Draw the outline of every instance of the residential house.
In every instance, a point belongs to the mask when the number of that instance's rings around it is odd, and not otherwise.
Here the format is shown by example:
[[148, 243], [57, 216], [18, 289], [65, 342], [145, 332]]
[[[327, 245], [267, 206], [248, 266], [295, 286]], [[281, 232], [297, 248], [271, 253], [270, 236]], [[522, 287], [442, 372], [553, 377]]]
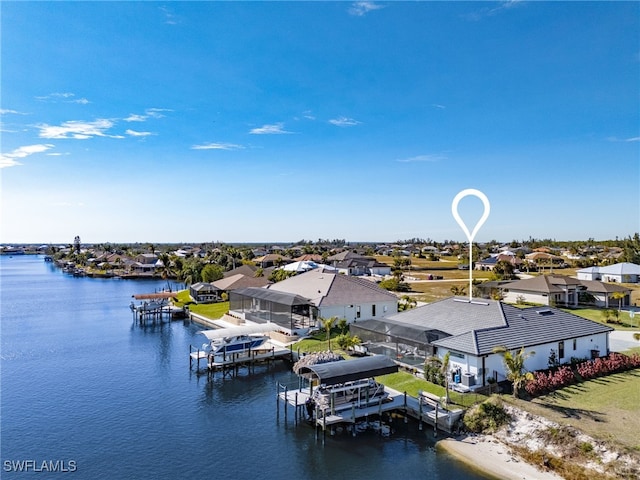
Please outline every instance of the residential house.
[[503, 295], [503, 300], [508, 303], [517, 303], [521, 301], [546, 305], [572, 307], [577, 307], [579, 302], [579, 293], [586, 290], [579, 280], [571, 277], [558, 275], [540, 275], [529, 278], [518, 280], [501, 285], [500, 289]]
[[502, 254], [493, 255], [488, 258], [478, 261], [474, 263], [474, 269], [484, 271], [493, 271], [495, 267], [498, 262], [503, 261], [510, 263], [513, 267], [514, 271], [518, 269], [522, 263], [522, 260], [513, 254], [501, 253]]
[[297, 297], [294, 301], [299, 302], [301, 298], [307, 299], [307, 304], [315, 313], [312, 319], [336, 317], [340, 319], [345, 318], [349, 323], [374, 318], [384, 318], [398, 312], [398, 300], [395, 294], [381, 288], [375, 283], [370, 281], [340, 274], [326, 272], [320, 269], [316, 269], [289, 278], [266, 287], [269, 291], [283, 293]]
[[[612, 306], [629, 306], [631, 290], [614, 284], [591, 280], [582, 280], [562, 275], [541, 275], [534, 277], [500, 284], [499, 289], [502, 293], [504, 302], [517, 303], [521, 301], [546, 305], [576, 307], [580, 303], [592, 304], [596, 306], [608, 308]], [[615, 299], [613, 295], [619, 292], [624, 294], [623, 298], [619, 300]], [[593, 300], [584, 300], [589, 296], [593, 296]]]
[[190, 297], [198, 304], [203, 303], [211, 303], [216, 302], [221, 300], [220, 293], [220, 289], [211, 283], [199, 282], [190, 285], [189, 290]]
[[551, 307], [533, 307], [523, 309], [497, 301], [487, 300], [471, 300], [452, 297], [380, 319], [364, 321], [352, 325], [352, 333], [357, 334], [373, 352], [391, 356], [399, 362], [408, 364], [419, 370], [426, 359], [433, 355], [442, 359], [449, 352], [450, 372], [452, 380], [463, 388], [486, 385], [490, 381], [504, 381], [507, 375], [501, 355], [493, 351], [500, 346], [514, 352], [524, 348], [526, 354], [533, 354], [525, 361], [525, 367], [529, 372], [548, 368], [549, 358], [555, 358], [561, 363], [567, 363], [573, 358], [592, 358], [609, 354], [609, 334], [613, 329], [602, 324]]
[[261, 257], [255, 258], [254, 257], [253, 261], [256, 265], [262, 268], [266, 268], [276, 266], [284, 265], [292, 262], [292, 259], [284, 256], [277, 253], [270, 253]]
[[577, 271], [577, 278], [585, 280], [600, 280], [605, 282], [628, 283], [640, 283], [640, 265], [626, 262], [603, 267], [595, 266], [581, 269]]
[[326, 263], [335, 268], [341, 273], [352, 276], [385, 276], [391, 274], [391, 268], [389, 265], [382, 263], [371, 257], [367, 257], [350, 251], [345, 251], [327, 258]]

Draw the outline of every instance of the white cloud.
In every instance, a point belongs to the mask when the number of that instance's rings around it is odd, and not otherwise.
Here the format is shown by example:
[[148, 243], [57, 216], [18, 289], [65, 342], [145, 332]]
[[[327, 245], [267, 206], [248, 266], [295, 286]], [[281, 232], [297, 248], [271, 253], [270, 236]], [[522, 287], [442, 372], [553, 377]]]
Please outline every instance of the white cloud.
[[245, 147], [241, 145], [234, 144], [228, 143], [207, 143], [205, 144], [197, 145], [193, 145], [190, 149], [199, 150], [229, 150], [244, 149]]
[[115, 136], [109, 135], [105, 132], [115, 124], [111, 120], [105, 119], [98, 119], [92, 122], [74, 121], [65, 122], [58, 126], [52, 126], [45, 124], [36, 126], [40, 129], [39, 137], [43, 138], [58, 139], [86, 139], [98, 136], [102, 137], [123, 138], [122, 136]]
[[22, 146], [12, 151], [12, 152], [0, 155], [0, 168], [5, 168], [22, 164], [15, 159], [24, 158], [33, 154], [45, 152], [55, 146], [51, 144], [36, 144], [34, 145]]
[[150, 108], [145, 111], [148, 117], [157, 118], [162, 118], [164, 117], [163, 112], [170, 112], [174, 111], [170, 109], [158, 108]]
[[358, 16], [363, 16], [371, 11], [383, 8], [384, 7], [373, 2], [367, 1], [357, 1], [359, 2], [354, 2], [348, 10], [351, 15]]
[[261, 127], [257, 128], [251, 129], [249, 133], [252, 134], [284, 134], [293, 133], [283, 129], [284, 127], [283, 123], [279, 123], [277, 124], [265, 125]]
[[155, 135], [151, 132], [142, 132], [136, 131], [129, 129], [128, 129], [124, 132], [128, 135], [136, 137], [143, 137], [153, 135]]
[[170, 109], [154, 108], [150, 108], [146, 110], [144, 115], [136, 114], [130, 114], [128, 117], [124, 118], [124, 121], [131, 122], [141, 122], [145, 121], [149, 118], [162, 118], [165, 116], [162, 112], [169, 112], [174, 111]]
[[435, 108], [442, 109], [446, 109], [446, 106], [439, 104], [433, 104], [431, 105]]
[[163, 7], [159, 7], [159, 9], [163, 14], [165, 18], [165, 24], [174, 25], [178, 24], [178, 17], [170, 10], [166, 7], [162, 6]]
[[84, 98], [85, 97], [76, 99], [74, 93], [68, 92], [56, 92], [43, 96], [37, 96], [35, 97], [37, 100], [49, 102], [58, 102], [71, 103], [86, 104], [90, 103], [88, 99]]
[[632, 137], [624, 139], [625, 138], [620, 138], [615, 136], [611, 136], [606, 138], [607, 141], [614, 142], [636, 142], [640, 141], [640, 137]]
[[125, 121], [130, 122], [142, 122], [146, 120], [147, 116], [135, 114], [130, 114], [130, 116], [124, 119]]
[[14, 114], [21, 115], [26, 115], [26, 113], [25, 113], [10, 109], [0, 109], [0, 115]]
[[486, 17], [493, 16], [523, 3], [523, 0], [507, 0], [502, 2], [501, 2], [495, 7], [486, 7], [479, 10], [466, 15], [466, 18], [473, 21], [478, 21]]
[[350, 126], [354, 126], [359, 124], [362, 123], [358, 121], [347, 117], [342, 116], [335, 119], [333, 119], [329, 120], [329, 123], [334, 124], [332, 125], [343, 127]]
[[447, 159], [447, 157], [443, 155], [437, 154], [426, 154], [422, 155], [395, 160], [398, 162], [404, 163], [421, 162], [436, 162]]

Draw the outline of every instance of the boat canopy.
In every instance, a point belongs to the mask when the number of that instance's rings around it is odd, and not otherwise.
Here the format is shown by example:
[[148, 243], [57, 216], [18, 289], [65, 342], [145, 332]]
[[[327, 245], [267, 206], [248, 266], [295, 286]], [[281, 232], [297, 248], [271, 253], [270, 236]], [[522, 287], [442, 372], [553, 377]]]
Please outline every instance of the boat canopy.
[[152, 299], [162, 299], [173, 298], [177, 297], [177, 292], [159, 292], [155, 293], [137, 294], [132, 296], [137, 300]]
[[274, 323], [266, 323], [264, 324], [255, 324], [224, 328], [209, 330], [204, 330], [199, 332], [206, 336], [210, 340], [227, 337], [242, 335], [246, 335], [266, 333], [278, 330], [280, 327]]
[[347, 360], [311, 365], [302, 367], [299, 372], [300, 375], [311, 372], [318, 378], [321, 384], [332, 385], [382, 375], [398, 372], [398, 366], [391, 358], [381, 355], [374, 355], [351, 360]]

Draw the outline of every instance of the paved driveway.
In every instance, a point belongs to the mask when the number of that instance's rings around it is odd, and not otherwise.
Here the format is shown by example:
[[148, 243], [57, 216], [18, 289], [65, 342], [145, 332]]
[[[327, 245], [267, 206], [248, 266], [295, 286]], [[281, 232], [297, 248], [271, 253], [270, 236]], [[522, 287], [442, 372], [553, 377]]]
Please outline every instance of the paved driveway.
[[640, 341], [635, 340], [632, 335], [635, 333], [640, 333], [640, 330], [636, 331], [624, 331], [616, 330], [610, 333], [610, 339], [609, 344], [611, 351], [620, 352], [636, 347], [640, 347]]

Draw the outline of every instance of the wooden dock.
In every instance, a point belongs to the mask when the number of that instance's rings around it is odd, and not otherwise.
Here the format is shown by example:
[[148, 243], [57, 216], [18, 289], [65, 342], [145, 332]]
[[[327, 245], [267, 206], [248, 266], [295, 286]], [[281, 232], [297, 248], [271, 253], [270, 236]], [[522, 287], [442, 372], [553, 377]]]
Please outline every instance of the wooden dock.
[[[278, 359], [291, 360], [293, 353], [288, 349], [277, 346], [268, 341], [259, 348], [245, 352], [239, 353], [229, 353], [222, 355], [213, 355], [210, 352], [191, 347], [189, 356], [190, 362], [190, 369], [195, 368], [196, 372], [205, 371], [211, 373], [217, 371], [221, 371], [225, 375], [237, 370], [241, 367], [249, 367], [261, 363], [268, 363]], [[201, 368], [201, 362], [205, 364]]]
[[[320, 411], [316, 408], [310, 416], [306, 409], [306, 403], [310, 396], [310, 391], [309, 387], [290, 390], [280, 384], [278, 394], [278, 416], [279, 414], [279, 402], [285, 402], [285, 418], [287, 414], [287, 406], [293, 406], [296, 419], [308, 416], [313, 425], [325, 431], [341, 424], [354, 427], [361, 422], [370, 423], [368, 419], [378, 419], [373, 422], [380, 422], [385, 414], [399, 413], [418, 420], [420, 429], [426, 424], [434, 429], [434, 435], [439, 430], [451, 433], [455, 428], [458, 421], [464, 413], [464, 409], [454, 410], [444, 410], [432, 396], [422, 394], [417, 399], [404, 393], [385, 387], [388, 397], [377, 402], [364, 407], [358, 407], [354, 404], [344, 404], [337, 408]], [[355, 435], [356, 429], [352, 428]]]

